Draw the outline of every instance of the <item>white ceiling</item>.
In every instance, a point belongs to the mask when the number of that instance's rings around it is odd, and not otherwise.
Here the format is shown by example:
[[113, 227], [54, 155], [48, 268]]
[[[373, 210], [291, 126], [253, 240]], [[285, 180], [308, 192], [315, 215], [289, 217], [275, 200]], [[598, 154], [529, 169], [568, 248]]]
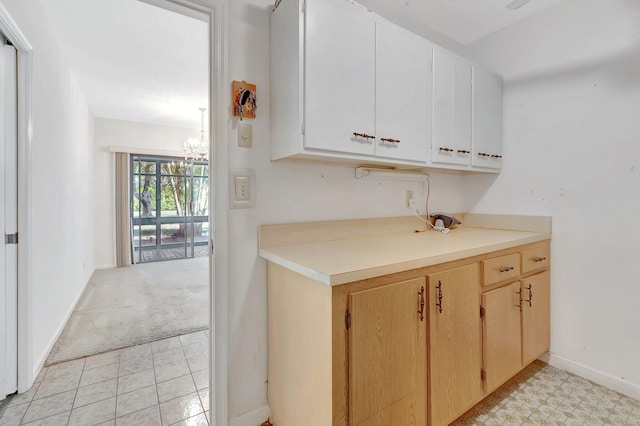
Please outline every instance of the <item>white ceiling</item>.
[[423, 33], [420, 28], [440, 34], [462, 45], [466, 45], [539, 12], [564, 0], [532, 0], [523, 6], [515, 10], [508, 10], [504, 7], [513, 0], [358, 0], [362, 5], [383, 16], [418, 33]]
[[[39, 0], [63, 49], [69, 60], [94, 116], [99, 117], [193, 128], [200, 128], [200, 108], [207, 105], [208, 82], [207, 75], [207, 22], [134, 0]], [[504, 8], [512, 0], [359, 0], [361, 4], [396, 23], [445, 45], [466, 45], [564, 0], [533, 0], [517, 10], [511, 11]], [[273, 5], [273, 0], [247, 0], [251, 4], [263, 6], [266, 12]]]
[[134, 0], [39, 0], [46, 14], [83, 91], [93, 115], [99, 117], [200, 129], [200, 107], [207, 107], [208, 86], [207, 23], [193, 18]]

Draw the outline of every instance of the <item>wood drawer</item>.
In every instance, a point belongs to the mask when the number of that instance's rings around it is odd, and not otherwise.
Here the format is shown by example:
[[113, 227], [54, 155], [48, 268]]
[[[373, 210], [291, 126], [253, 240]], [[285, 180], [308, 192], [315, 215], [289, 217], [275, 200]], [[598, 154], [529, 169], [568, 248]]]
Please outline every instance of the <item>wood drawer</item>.
[[483, 282], [483, 286], [487, 286], [492, 284], [512, 278], [519, 277], [520, 273], [520, 253], [515, 253], [506, 255], [482, 261], [484, 278]]
[[522, 272], [525, 273], [535, 270], [543, 268], [549, 267], [550, 263], [550, 247], [548, 243], [528, 249], [522, 251]]

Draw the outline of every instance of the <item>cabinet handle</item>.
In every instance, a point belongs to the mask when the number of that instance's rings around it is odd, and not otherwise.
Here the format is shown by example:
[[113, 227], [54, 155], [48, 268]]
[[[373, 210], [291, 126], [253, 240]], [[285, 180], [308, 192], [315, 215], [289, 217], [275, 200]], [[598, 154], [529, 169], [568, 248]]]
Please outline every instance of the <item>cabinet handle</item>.
[[442, 151], [448, 152], [452, 152], [455, 150], [447, 147], [440, 147], [439, 150]]
[[478, 156], [483, 157], [491, 157], [491, 155], [486, 153], [481, 153], [483, 152], [479, 153], [478, 152]]
[[457, 150], [458, 153], [463, 154], [468, 154], [471, 152], [468, 150]]
[[425, 300], [424, 295], [425, 291], [424, 286], [420, 286], [422, 287], [418, 293], [419, 297], [419, 309], [417, 312], [419, 313], [420, 321], [424, 321], [424, 312]]
[[529, 296], [527, 301], [526, 299], [526, 301], [529, 305], [529, 307], [532, 307], [532, 286], [530, 283], [527, 288]]
[[517, 293], [518, 293], [518, 301], [519, 301], [518, 305], [515, 305], [520, 309], [518, 310], [522, 311], [522, 301], [523, 303], [522, 294], [522, 289], [519, 289]]
[[532, 260], [537, 263], [538, 262], [542, 262], [546, 260], [546, 257], [537, 257]]
[[515, 267], [508, 266], [507, 267], [503, 267], [498, 270], [501, 272], [508, 272], [515, 269], [513, 268]]
[[360, 137], [366, 139], [375, 139], [375, 136], [370, 135], [362, 133], [358, 133], [354, 132], [353, 135], [356, 137]]
[[491, 155], [492, 158], [502, 158], [502, 155]]
[[387, 138], [381, 138], [382, 143], [383, 142], [394, 143], [400, 143], [401, 141], [397, 139]]
[[439, 309], [439, 313], [441, 313], [443, 312], [442, 303], [443, 294], [442, 293], [442, 285], [441, 281], [438, 281], [438, 285], [436, 286], [437, 292], [437, 297], [438, 301], [436, 304], [436, 305]]

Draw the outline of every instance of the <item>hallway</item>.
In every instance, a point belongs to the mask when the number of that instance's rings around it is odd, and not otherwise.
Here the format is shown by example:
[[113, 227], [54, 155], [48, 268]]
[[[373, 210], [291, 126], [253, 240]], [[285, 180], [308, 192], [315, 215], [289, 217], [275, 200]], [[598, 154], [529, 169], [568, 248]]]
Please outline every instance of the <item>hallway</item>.
[[154, 426], [179, 424], [190, 425], [209, 425], [209, 331], [200, 331], [67, 362], [43, 368], [33, 387], [26, 393], [8, 398], [0, 407], [0, 425], [48, 425], [117, 425]]

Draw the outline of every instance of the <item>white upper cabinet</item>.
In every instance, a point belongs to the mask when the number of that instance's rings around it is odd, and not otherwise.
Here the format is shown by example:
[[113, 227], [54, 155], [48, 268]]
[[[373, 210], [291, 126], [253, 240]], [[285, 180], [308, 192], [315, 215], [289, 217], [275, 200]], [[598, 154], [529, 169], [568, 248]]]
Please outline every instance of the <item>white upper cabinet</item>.
[[475, 68], [473, 89], [471, 63], [388, 21], [350, 0], [282, 0], [271, 16], [270, 51], [271, 92], [270, 101], [271, 129], [271, 159], [291, 158], [391, 166], [434, 167], [464, 170], [495, 171], [500, 167], [499, 141], [495, 136], [501, 133], [502, 86], [493, 74]]
[[471, 63], [440, 49], [434, 49], [434, 110], [433, 137], [431, 158], [434, 163], [440, 163], [469, 166], [471, 162], [472, 120], [472, 67]]
[[431, 142], [432, 88], [432, 73], [431, 69], [433, 47], [428, 41], [393, 24], [379, 21], [376, 25], [376, 84], [375, 97], [376, 137], [375, 156], [380, 157], [425, 163], [427, 159], [427, 148]]
[[473, 146], [472, 166], [485, 168], [498, 169], [502, 168], [502, 132], [503, 102], [502, 79], [500, 75], [474, 66], [473, 71]]
[[306, 27], [304, 67], [304, 116], [305, 130], [304, 147], [308, 149], [316, 149], [374, 156], [375, 148], [375, 24], [372, 14], [365, 9], [344, 0], [308, 0], [306, 8]]

